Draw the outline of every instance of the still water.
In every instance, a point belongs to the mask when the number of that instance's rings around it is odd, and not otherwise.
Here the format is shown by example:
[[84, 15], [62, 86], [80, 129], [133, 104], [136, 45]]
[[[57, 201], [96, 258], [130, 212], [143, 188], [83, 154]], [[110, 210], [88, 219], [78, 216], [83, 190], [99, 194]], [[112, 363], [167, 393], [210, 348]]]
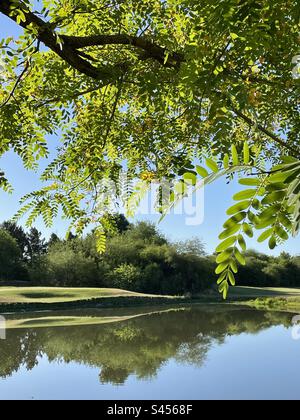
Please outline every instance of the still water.
[[57, 314], [46, 322], [42, 314], [17, 323], [7, 331], [7, 340], [0, 340], [0, 399], [233, 399], [300, 399], [300, 341], [292, 340], [291, 325], [293, 314], [260, 311], [229, 306], [206, 306], [196, 305], [180, 309], [150, 308], [101, 310], [62, 314], [65, 318], [68, 314], [71, 324], [79, 317], [93, 325], [53, 326], [59, 324]]

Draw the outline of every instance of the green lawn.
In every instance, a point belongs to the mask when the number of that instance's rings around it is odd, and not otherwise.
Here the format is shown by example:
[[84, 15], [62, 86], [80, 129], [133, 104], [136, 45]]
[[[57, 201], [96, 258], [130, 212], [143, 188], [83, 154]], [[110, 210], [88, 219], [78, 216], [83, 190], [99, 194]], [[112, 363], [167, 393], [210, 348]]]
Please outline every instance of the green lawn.
[[[15, 312], [30, 311], [70, 309], [89, 307], [120, 307], [144, 305], [153, 305], [183, 303], [199, 302], [208, 303], [224, 303], [219, 294], [207, 294], [199, 295], [197, 299], [193, 300], [177, 297], [145, 294], [137, 293], [119, 289], [97, 288], [63, 288], [41, 287], [0, 287], [0, 313]], [[228, 299], [225, 303], [238, 304], [242, 303], [259, 308], [269, 308], [296, 309], [300, 311], [300, 289], [296, 288], [265, 288], [243, 287], [232, 287]], [[81, 322], [78, 319], [74, 322]]]
[[253, 298], [266, 297], [300, 297], [300, 288], [269, 288], [247, 287], [241, 287], [238, 286], [230, 288], [229, 299]]
[[145, 297], [143, 298], [161, 297], [157, 295], [149, 295], [132, 292], [119, 289], [93, 288], [66, 288], [32, 287], [0, 287], [0, 304], [30, 304], [34, 303], [39, 304], [52, 304], [66, 302], [73, 302], [80, 301], [103, 298], [132, 297]]
[[231, 290], [229, 298], [229, 302], [234, 303], [242, 303], [255, 308], [263, 310], [273, 310], [277, 311], [300, 312], [300, 288], [263, 288], [241, 287], [236, 287]]

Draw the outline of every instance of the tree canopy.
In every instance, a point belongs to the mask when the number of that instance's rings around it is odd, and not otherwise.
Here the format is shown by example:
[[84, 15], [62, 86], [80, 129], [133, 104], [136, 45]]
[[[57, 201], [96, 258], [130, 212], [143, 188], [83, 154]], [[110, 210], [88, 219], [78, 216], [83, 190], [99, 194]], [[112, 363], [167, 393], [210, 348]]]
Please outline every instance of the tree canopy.
[[[21, 156], [27, 168], [35, 167], [38, 159], [47, 156], [49, 136], [55, 133], [61, 137], [61, 144], [56, 157], [43, 174], [44, 188], [25, 197], [18, 217], [30, 211], [28, 222], [32, 223], [40, 213], [48, 226], [61, 208], [80, 233], [89, 223], [95, 223], [99, 242], [99, 251], [104, 249], [104, 233], [112, 223], [106, 203], [117, 197], [123, 199], [125, 188], [135, 205], [147, 185], [154, 180], [172, 180], [183, 174], [181, 196], [187, 182], [197, 184], [195, 178], [203, 178], [206, 184], [221, 175], [232, 177], [235, 172], [245, 172], [242, 185], [251, 186], [234, 198], [238, 203], [229, 210], [230, 220], [226, 222], [219, 251], [220, 291], [226, 296], [229, 283], [234, 284], [238, 263], [244, 264], [245, 236], [253, 236], [253, 228], [265, 229], [260, 240], [269, 240], [270, 249], [287, 239], [290, 233], [297, 234], [300, 227], [299, 68], [297, 58], [299, 51], [299, 2], [295, 0], [248, 0], [138, 0], [63, 0], [57, 1], [1, 0], [0, 12], [23, 28], [24, 35], [2, 40], [0, 44], [2, 65], [0, 95], [0, 154], [12, 149]], [[100, 184], [107, 177], [116, 182], [115, 190], [103, 199], [107, 186]], [[121, 176], [125, 166], [129, 180], [140, 179], [136, 189]], [[3, 173], [0, 181], [5, 190], [12, 188]], [[192, 167], [195, 159], [206, 160], [206, 167]], [[175, 193], [171, 192], [170, 199], [175, 202], [180, 189], [175, 188]], [[165, 203], [159, 202], [160, 211], [164, 211]]]

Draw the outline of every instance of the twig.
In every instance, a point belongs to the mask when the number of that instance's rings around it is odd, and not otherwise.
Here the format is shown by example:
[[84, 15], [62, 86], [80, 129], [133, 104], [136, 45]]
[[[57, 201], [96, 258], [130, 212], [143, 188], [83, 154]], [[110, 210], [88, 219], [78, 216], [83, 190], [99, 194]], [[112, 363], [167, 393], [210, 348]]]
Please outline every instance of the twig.
[[1, 103], [0, 109], [1, 109], [6, 106], [14, 95], [15, 92], [19, 84], [26, 73], [30, 65], [30, 61], [28, 60], [23, 70], [17, 79], [12, 90], [2, 105]]
[[299, 158], [300, 156], [300, 150], [296, 149], [295, 149], [287, 143], [285, 142], [273, 133], [261, 125], [261, 124], [257, 123], [249, 117], [244, 114], [236, 108], [232, 107], [232, 111], [239, 117], [245, 121], [249, 126], [254, 127], [255, 127], [278, 144], [282, 147], [288, 149], [291, 153], [292, 151], [292, 156]]

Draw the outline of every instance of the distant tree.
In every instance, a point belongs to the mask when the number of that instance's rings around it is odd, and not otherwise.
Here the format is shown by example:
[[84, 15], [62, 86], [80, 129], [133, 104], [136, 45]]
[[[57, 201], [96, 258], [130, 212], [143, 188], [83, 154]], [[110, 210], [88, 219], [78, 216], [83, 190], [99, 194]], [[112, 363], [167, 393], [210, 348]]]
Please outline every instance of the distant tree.
[[279, 255], [279, 260], [282, 261], [283, 261], [287, 262], [292, 260], [292, 256], [289, 253], [285, 252], [281, 252], [280, 257]]
[[140, 239], [147, 243], [153, 243], [162, 245], [167, 243], [167, 241], [165, 237], [159, 232], [154, 224], [147, 222], [140, 222], [130, 228], [126, 234], [126, 238], [135, 239], [133, 240], [138, 240]]
[[188, 240], [179, 242], [176, 243], [175, 246], [178, 252], [182, 254], [190, 254], [198, 256], [204, 256], [205, 254], [205, 247], [202, 241], [198, 238], [193, 238]]
[[47, 246], [48, 248], [57, 243], [58, 242], [60, 242], [60, 239], [57, 234], [53, 233], [52, 233], [47, 244]]
[[114, 215], [113, 216], [114, 222], [115, 222], [118, 233], [122, 233], [126, 231], [130, 228], [131, 225], [127, 218], [122, 214], [116, 214]]
[[29, 256], [31, 263], [33, 262], [35, 258], [37, 258], [46, 253], [47, 248], [46, 243], [46, 241], [42, 238], [42, 234], [35, 228], [31, 228], [28, 234], [29, 252]]
[[29, 246], [28, 238], [26, 233], [22, 227], [17, 225], [15, 222], [10, 221], [6, 221], [2, 223], [1, 228], [8, 232], [16, 241], [19, 247], [22, 254], [23, 259], [27, 259], [26, 258], [28, 254]]

